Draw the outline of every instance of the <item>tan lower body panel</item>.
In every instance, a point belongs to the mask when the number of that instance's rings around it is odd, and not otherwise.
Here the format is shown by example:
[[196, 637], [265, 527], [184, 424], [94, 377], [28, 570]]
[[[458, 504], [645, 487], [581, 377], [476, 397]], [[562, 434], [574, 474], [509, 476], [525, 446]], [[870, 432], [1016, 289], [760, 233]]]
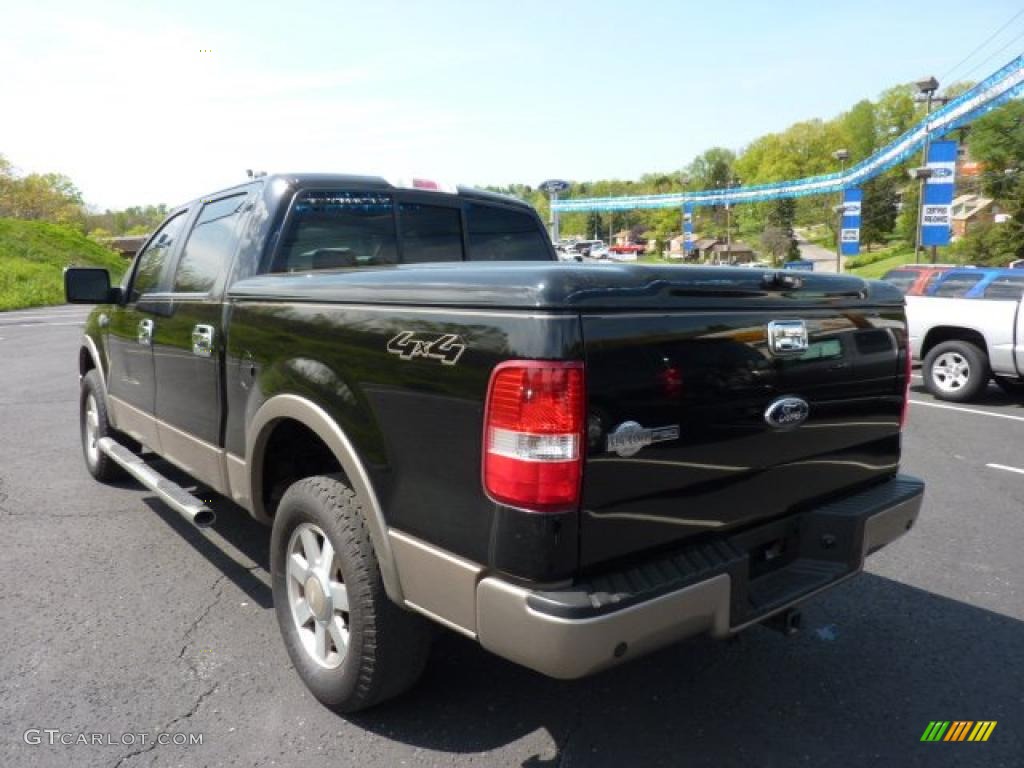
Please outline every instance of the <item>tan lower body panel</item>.
[[161, 420], [157, 420], [160, 443], [160, 453], [164, 458], [178, 466], [193, 477], [209, 486], [220, 494], [228, 495], [229, 491], [224, 450], [188, 434]]
[[157, 422], [154, 417], [114, 396], [107, 394], [107, 403], [112, 423], [117, 429], [129, 435], [155, 452], [160, 452], [160, 441], [157, 426]]
[[472, 637], [476, 638], [476, 594], [477, 582], [483, 571], [481, 566], [442, 550], [416, 538], [392, 529], [388, 532], [394, 560], [402, 586], [404, 601], [407, 606], [436, 620], [450, 628]]
[[113, 396], [108, 395], [107, 400], [113, 425], [119, 430], [126, 433], [220, 494], [228, 495], [247, 510], [251, 507], [248, 492], [249, 484], [246, 462], [218, 447], [192, 436], [181, 430], [136, 408]]
[[244, 508], [251, 511], [251, 500], [249, 496], [249, 484], [248, 467], [245, 460], [230, 453], [226, 453], [226, 468], [228, 484], [233, 501]]
[[477, 589], [477, 632], [480, 643], [487, 649], [513, 661], [555, 678], [575, 679], [634, 658], [678, 640], [709, 632], [716, 636], [729, 635], [730, 578], [724, 573], [710, 579], [631, 607], [586, 619], [567, 619], [536, 612], [527, 604], [530, 591], [493, 577], [482, 578]]

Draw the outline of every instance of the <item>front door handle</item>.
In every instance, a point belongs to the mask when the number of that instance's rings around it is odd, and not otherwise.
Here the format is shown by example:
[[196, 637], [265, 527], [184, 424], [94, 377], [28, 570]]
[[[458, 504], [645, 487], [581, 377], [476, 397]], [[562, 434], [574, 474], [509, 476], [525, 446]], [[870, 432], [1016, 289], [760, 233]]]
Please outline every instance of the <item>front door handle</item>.
[[214, 339], [214, 328], [210, 325], [201, 324], [194, 326], [192, 333], [192, 354], [202, 357], [209, 357], [212, 355]]
[[154, 324], [153, 320], [148, 318], [140, 321], [138, 325], [137, 336], [138, 343], [147, 346], [152, 346], [152, 337], [154, 328]]

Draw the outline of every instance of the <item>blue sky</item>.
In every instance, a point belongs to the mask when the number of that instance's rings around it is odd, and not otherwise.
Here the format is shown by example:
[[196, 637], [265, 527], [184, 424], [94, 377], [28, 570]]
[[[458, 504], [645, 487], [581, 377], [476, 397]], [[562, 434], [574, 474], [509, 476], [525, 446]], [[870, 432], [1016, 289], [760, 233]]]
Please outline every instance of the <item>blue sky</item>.
[[[0, 105], [0, 151], [22, 171], [61, 171], [72, 177], [92, 205], [111, 207], [160, 202], [173, 204], [243, 179], [245, 168], [433, 176], [465, 183], [537, 183], [545, 178], [634, 178], [645, 172], [676, 170], [711, 145], [739, 148], [759, 135], [807, 118], [831, 116], [891, 85], [929, 74], [941, 77], [1023, 7], [1017, 2], [754, 2], [389, 2], [310, 2], [271, 3], [179, 0], [173, 4], [0, 0]], [[1024, 15], [946, 80], [980, 78], [1024, 50]]]

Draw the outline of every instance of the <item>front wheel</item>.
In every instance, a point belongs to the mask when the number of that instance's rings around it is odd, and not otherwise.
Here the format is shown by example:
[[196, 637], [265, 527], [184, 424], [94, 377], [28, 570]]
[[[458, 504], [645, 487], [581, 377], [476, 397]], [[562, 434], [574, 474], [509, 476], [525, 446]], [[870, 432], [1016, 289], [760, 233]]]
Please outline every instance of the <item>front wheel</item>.
[[984, 352], [972, 343], [963, 341], [947, 341], [937, 345], [929, 351], [924, 360], [922, 369], [925, 385], [929, 392], [939, 399], [957, 402], [967, 402], [977, 397], [985, 388], [991, 375], [987, 358]]
[[272, 584], [275, 610], [285, 646], [300, 677], [319, 701], [336, 712], [347, 713], [364, 709], [404, 692], [420, 677], [429, 653], [432, 629], [426, 620], [397, 606], [388, 598], [359, 503], [353, 491], [335, 476], [315, 476], [295, 482], [282, 497], [274, 520], [271, 547]]
[[100, 439], [114, 434], [109, 422], [102, 381], [96, 369], [87, 372], [82, 381], [80, 397], [80, 430], [84, 459], [88, 470], [95, 479], [105, 483], [125, 478], [125, 472], [108, 456], [101, 451], [98, 444]]

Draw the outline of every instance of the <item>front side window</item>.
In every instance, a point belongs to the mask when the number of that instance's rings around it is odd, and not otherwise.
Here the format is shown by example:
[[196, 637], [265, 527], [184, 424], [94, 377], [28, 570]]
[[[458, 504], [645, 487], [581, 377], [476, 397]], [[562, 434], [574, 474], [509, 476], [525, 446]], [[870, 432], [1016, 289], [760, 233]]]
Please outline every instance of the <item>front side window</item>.
[[212, 289], [220, 276], [224, 274], [228, 267], [237, 245], [237, 226], [246, 195], [240, 194], [205, 204], [187, 241], [175, 274], [174, 292], [205, 293]]
[[153, 291], [158, 285], [171, 253], [185, 223], [185, 212], [180, 212], [168, 221], [153, 237], [139, 256], [128, 300], [135, 303], [141, 295]]
[[308, 190], [301, 193], [295, 201], [290, 222], [272, 266], [273, 272], [296, 272], [397, 263], [397, 251], [392, 196], [385, 193], [364, 191]]
[[400, 225], [402, 245], [402, 263], [424, 263], [454, 261], [461, 261], [463, 257], [463, 249], [461, 215], [459, 208], [409, 203], [401, 203], [400, 208]]
[[466, 207], [467, 226], [469, 239], [469, 259], [476, 261], [507, 261], [552, 260], [545, 237], [539, 229], [535, 218], [530, 214], [501, 207], [469, 203]]
[[982, 275], [955, 275], [947, 278], [941, 281], [937, 286], [933, 295], [945, 297], [962, 297], [982, 279]]

